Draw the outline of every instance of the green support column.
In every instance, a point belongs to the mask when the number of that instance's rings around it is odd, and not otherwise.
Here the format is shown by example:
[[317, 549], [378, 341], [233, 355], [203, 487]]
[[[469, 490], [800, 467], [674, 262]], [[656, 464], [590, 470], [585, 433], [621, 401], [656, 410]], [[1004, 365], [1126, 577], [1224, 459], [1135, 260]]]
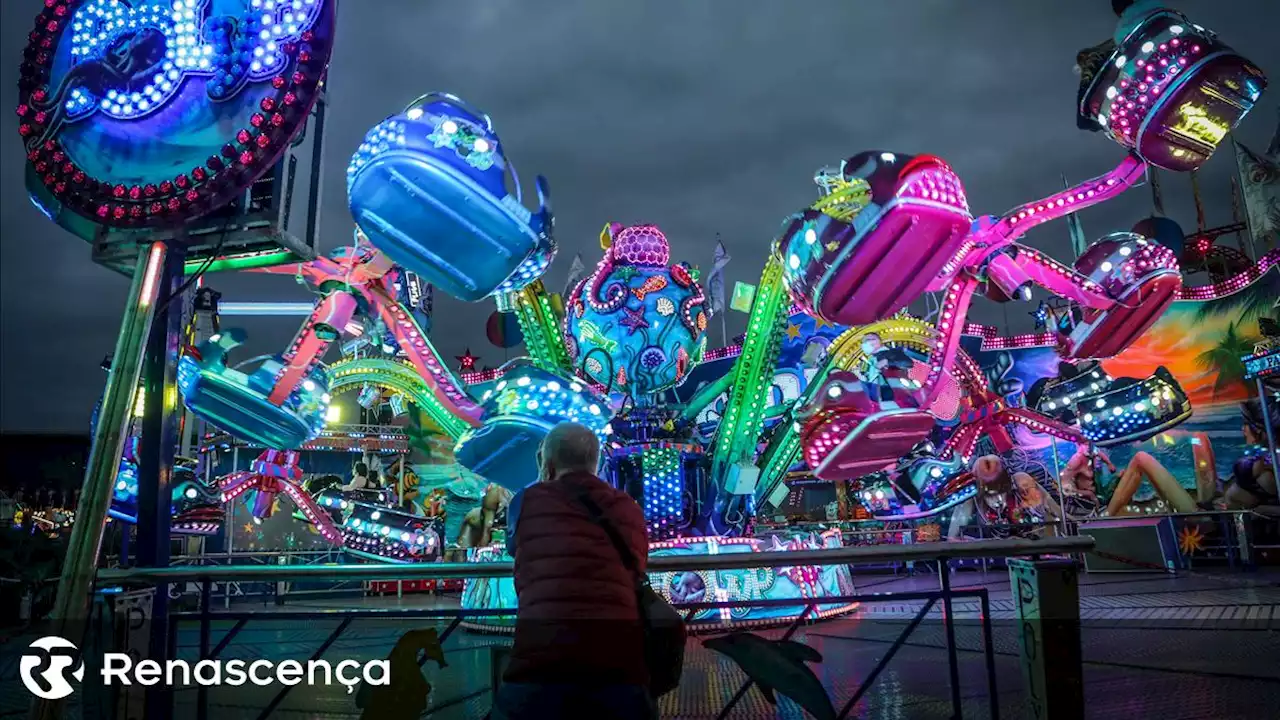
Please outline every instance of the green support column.
[[[124, 313], [77, 509], [77, 520], [73, 526], [51, 617], [53, 625], [49, 634], [60, 636], [82, 646], [86, 628], [97, 565], [112, 492], [140, 379], [144, 350], [153, 320], [160, 287], [158, 281], [168, 250], [165, 244], [158, 242], [150, 245], [148, 251], [139, 255]], [[32, 717], [52, 720], [62, 716], [62, 701], [35, 701]]]

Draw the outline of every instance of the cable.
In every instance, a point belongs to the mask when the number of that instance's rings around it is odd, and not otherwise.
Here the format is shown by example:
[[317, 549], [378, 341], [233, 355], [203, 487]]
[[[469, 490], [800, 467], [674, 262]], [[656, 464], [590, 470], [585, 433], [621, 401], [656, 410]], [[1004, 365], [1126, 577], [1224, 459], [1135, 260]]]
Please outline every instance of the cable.
[[180, 297], [196, 282], [206, 273], [222, 249], [227, 238], [233, 222], [228, 218], [221, 230], [218, 242], [198, 271], [177, 289], [166, 297], [157, 305], [156, 314], [162, 313], [175, 298]]

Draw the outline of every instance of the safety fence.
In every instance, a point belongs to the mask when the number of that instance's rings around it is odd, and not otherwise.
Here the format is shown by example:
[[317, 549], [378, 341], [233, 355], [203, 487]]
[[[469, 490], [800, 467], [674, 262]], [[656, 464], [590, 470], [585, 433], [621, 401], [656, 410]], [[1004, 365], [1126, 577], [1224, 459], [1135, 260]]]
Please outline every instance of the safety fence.
[[[211, 565], [100, 570], [97, 577], [100, 613], [96, 638], [101, 650], [131, 651], [153, 659], [187, 658], [191, 663], [235, 657], [293, 657], [303, 664], [355, 651], [367, 658], [386, 658], [405, 629], [436, 627], [450, 667], [458, 677], [449, 680], [433, 669], [424, 676], [435, 686], [423, 717], [446, 717], [450, 708], [482, 715], [497, 684], [506, 638], [457, 631], [465, 622], [512, 614], [512, 609], [464, 609], [457, 607], [324, 607], [248, 608], [235, 603], [228, 609], [213, 604], [213, 587], [224, 584], [446, 580], [510, 577], [511, 562], [405, 565]], [[1089, 537], [987, 540], [798, 551], [651, 557], [648, 570], [653, 573], [844, 565], [855, 567], [893, 563], [931, 563], [943, 568], [955, 560], [988, 557], [1009, 559], [1019, 609], [1028, 608], [1022, 624], [1052, 622], [1080, 641], [1075, 562], [1061, 558], [1089, 551], [1094, 542]], [[848, 717], [865, 699], [878, 678], [926, 617], [935, 616], [945, 634], [950, 701], [955, 718], [963, 715], [960, 663], [957, 650], [957, 600], [977, 607], [977, 629], [982, 635], [986, 702], [990, 718], [1000, 716], [988, 589], [953, 588], [951, 572], [939, 572], [937, 590], [890, 593], [856, 593], [831, 597], [771, 599], [676, 604], [685, 617], [710, 609], [791, 607], [797, 611], [789, 626], [768, 632], [771, 639], [805, 639], [801, 629], [827, 606], [876, 603], [919, 604], [872, 668], [858, 668], [859, 683], [853, 690], [829, 688], [838, 717]], [[82, 716], [93, 716], [92, 708], [146, 708], [146, 717], [192, 716], [202, 719], [225, 712], [230, 701], [241, 715], [249, 705], [261, 719], [283, 708], [319, 701], [310, 714], [359, 716], [356, 703], [369, 698], [365, 692], [321, 698], [312, 688], [302, 691], [292, 684], [267, 688], [211, 688], [201, 685], [179, 691], [159, 687], [86, 691]], [[746, 676], [733, 692], [683, 687], [663, 700], [663, 717], [727, 717], [737, 707], [743, 717], [754, 681], [774, 682], [743, 667]], [[199, 588], [196, 608], [169, 611], [167, 622], [138, 619], [155, 597], [174, 586]], [[1059, 572], [1069, 598], [1043, 603], [1036, 590], [1035, 574]], [[1042, 648], [1024, 647], [1024, 661], [1033, 664], [1046, 662]], [[1044, 617], [1043, 607], [1075, 607], [1062, 617]], [[1055, 679], [1081, 672], [1078, 654], [1074, 669], [1053, 668]], [[711, 682], [700, 674], [686, 672], [684, 684]], [[699, 698], [696, 713], [681, 707], [691, 695]], [[700, 651], [704, 636], [690, 639], [691, 648]], [[310, 639], [298, 640], [290, 634], [305, 631]], [[428, 656], [414, 651], [420, 668]], [[720, 706], [708, 709], [707, 697]]]

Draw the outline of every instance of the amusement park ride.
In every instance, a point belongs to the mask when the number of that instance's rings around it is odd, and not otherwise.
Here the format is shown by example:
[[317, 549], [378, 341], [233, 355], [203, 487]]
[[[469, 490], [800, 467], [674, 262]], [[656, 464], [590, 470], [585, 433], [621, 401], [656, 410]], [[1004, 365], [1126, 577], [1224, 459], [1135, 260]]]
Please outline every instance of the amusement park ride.
[[[217, 16], [200, 0], [126, 5], [115, 0], [48, 0], [23, 64], [21, 115], [32, 195], [54, 220], [104, 249], [126, 237], [137, 247], [133, 291], [98, 423], [81, 518], [105, 517], [139, 387], [147, 400], [133, 467], [143, 522], [158, 523], [172, 465], [176, 397], [196, 419], [265, 450], [250, 470], [220, 480], [223, 503], [254, 490], [254, 506], [267, 513], [276, 494], [287, 495], [323, 538], [367, 558], [396, 562], [427, 561], [450, 541], [402, 512], [344, 500], [339, 493], [307, 493], [295, 452], [322, 432], [333, 393], [354, 385], [391, 387], [410, 398], [454, 444], [458, 463], [512, 492], [534, 482], [536, 445], [555, 422], [574, 420], [596, 431], [605, 450], [602, 475], [634, 496], [646, 513], [654, 554], [788, 551], [839, 545], [841, 534], [754, 534], [754, 520], [781, 504], [787, 473], [801, 466], [821, 480], [862, 482], [859, 500], [874, 517], [924, 517], [938, 514], [976, 492], [967, 462], [984, 439], [999, 453], [1012, 448], [1011, 425], [1082, 444], [1141, 439], [1184, 420], [1190, 407], [1168, 373], [1122, 385], [1079, 375], [1041, 393], [1036, 407], [1015, 406], [960, 346], [975, 295], [997, 302], [1030, 299], [1033, 285], [1058, 297], [1065, 307], [1045, 335], [992, 342], [1053, 344], [1063, 360], [1079, 365], [1116, 356], [1150, 328], [1176, 298], [1207, 299], [1238, 291], [1276, 261], [1274, 256], [1205, 288], [1185, 288], [1174, 251], [1136, 233], [1111, 233], [1091, 245], [1070, 266], [1020, 242], [1031, 228], [1114, 198], [1143, 180], [1150, 166], [1181, 173], [1199, 168], [1254, 105], [1267, 83], [1261, 71], [1208, 31], [1172, 10], [1155, 10], [1123, 39], [1083, 96], [1080, 111], [1127, 151], [1113, 171], [998, 215], [972, 216], [961, 178], [939, 157], [883, 151], [861, 152], [815, 174], [820, 198], [788, 219], [766, 258], [740, 347], [707, 350], [708, 307], [694, 267], [672, 260], [669, 240], [655, 225], [605, 226], [600, 264], [557, 305], [539, 280], [557, 254], [548, 184], [537, 178], [538, 210], [530, 211], [491, 118], [450, 94], [429, 93], [371, 130], [349, 164], [346, 186], [356, 229], [354, 245], [316, 257], [314, 243], [286, 241], [295, 146], [315, 115], [312, 143], [320, 143], [323, 84], [333, 32], [334, 0], [244, 1], [243, 16]], [[314, 308], [284, 352], [231, 365], [227, 357], [246, 339], [243, 330], [223, 329], [178, 348], [185, 274], [235, 268], [291, 276], [315, 292]], [[505, 365], [470, 387], [448, 369], [395, 287], [410, 272], [465, 302], [492, 299], [518, 316], [530, 357]], [[847, 568], [798, 569], [680, 574], [655, 585], [681, 600], [847, 595]], [[772, 381], [788, 319], [797, 311], [843, 328], [791, 406], [770, 412]], [[103, 528], [81, 521], [58, 606], [65, 615], [85, 599]], [[737, 353], [727, 378], [681, 404], [669, 397], [712, 352]], [[330, 345], [359, 335], [388, 350], [374, 360], [323, 364]], [[512, 607], [510, 580], [470, 582], [463, 604]], [[925, 293], [943, 294], [935, 323], [911, 317], [904, 310]], [[702, 440], [693, 418], [724, 397], [711, 441]], [[704, 612], [699, 622], [770, 622], [759, 608], [748, 618]], [[504, 555], [495, 543], [471, 550], [474, 562]], [[280, 209], [267, 225], [245, 218], [265, 208]], [[1094, 400], [1113, 416], [1083, 411]]]

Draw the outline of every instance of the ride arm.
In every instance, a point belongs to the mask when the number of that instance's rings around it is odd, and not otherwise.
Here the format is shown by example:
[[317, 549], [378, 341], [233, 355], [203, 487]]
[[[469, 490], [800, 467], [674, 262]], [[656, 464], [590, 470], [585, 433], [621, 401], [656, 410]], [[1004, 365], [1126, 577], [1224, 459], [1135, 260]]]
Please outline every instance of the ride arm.
[[1056, 295], [1088, 308], [1102, 310], [1113, 306], [1116, 302], [1104, 292], [1101, 286], [1067, 266], [1034, 249], [1019, 245], [1012, 255], [998, 254], [992, 257], [987, 268], [988, 281], [996, 282], [1007, 294], [1024, 282], [1032, 282]]
[[333, 290], [317, 303], [311, 315], [304, 323], [283, 357], [283, 366], [276, 378], [269, 400], [274, 405], [281, 405], [305, 379], [323, 356], [332, 341], [339, 338], [342, 331], [351, 320], [357, 308], [356, 298], [344, 290]]
[[937, 325], [940, 337], [930, 357], [930, 371], [924, 383], [924, 407], [929, 407], [938, 397], [943, 390], [942, 376], [955, 361], [960, 350], [960, 342], [969, 306], [978, 284], [977, 279], [966, 273], [961, 273], [950, 285], [939, 312]]
[[483, 410], [467, 393], [457, 378], [447, 369], [442, 360], [414, 318], [393, 299], [381, 284], [369, 286], [370, 296], [379, 315], [393, 334], [397, 342], [445, 410], [456, 419], [445, 424], [450, 426], [459, 421], [471, 426], [478, 426]]
[[694, 421], [701, 412], [709, 406], [733, 384], [734, 373], [730, 372], [722, 375], [711, 382], [698, 389], [682, 411], [682, 419], [688, 421]]
[[731, 371], [732, 378], [725, 411], [722, 416], [712, 457], [712, 476], [718, 482], [723, 481], [731, 464], [753, 460], [763, 422], [766, 396], [770, 389], [773, 371], [780, 351], [783, 326], [788, 316], [790, 302], [783, 284], [781, 262], [776, 254], [771, 254], [764, 268], [750, 313], [747, 333], [740, 354]]
[[1013, 244], [1034, 227], [1116, 197], [1136, 184], [1145, 177], [1147, 167], [1144, 161], [1131, 154], [1110, 172], [1044, 198], [1020, 206], [998, 218], [987, 216], [979, 218], [958, 252], [944, 267], [939, 276], [933, 279], [927, 289], [931, 292], [945, 290], [958, 272], [963, 273], [963, 269], [980, 267], [990, 258]]
[[1077, 429], [1053, 419], [1030, 410], [1017, 408], [1006, 411], [1006, 417], [1009, 422], [1022, 425], [1038, 433], [1045, 434], [1081, 445], [1087, 444], [1090, 440]]
[[1131, 153], [1110, 172], [1044, 198], [1023, 205], [1010, 211], [997, 221], [993, 227], [983, 234], [994, 235], [997, 243], [1001, 245], [1016, 241], [1034, 227], [1118, 196], [1144, 179], [1147, 168], [1146, 163]]
[[556, 373], [572, 373], [573, 364], [570, 359], [559, 320], [551, 302], [551, 297], [541, 280], [537, 280], [521, 290], [510, 294], [510, 304], [516, 315], [530, 356], [537, 367]]

